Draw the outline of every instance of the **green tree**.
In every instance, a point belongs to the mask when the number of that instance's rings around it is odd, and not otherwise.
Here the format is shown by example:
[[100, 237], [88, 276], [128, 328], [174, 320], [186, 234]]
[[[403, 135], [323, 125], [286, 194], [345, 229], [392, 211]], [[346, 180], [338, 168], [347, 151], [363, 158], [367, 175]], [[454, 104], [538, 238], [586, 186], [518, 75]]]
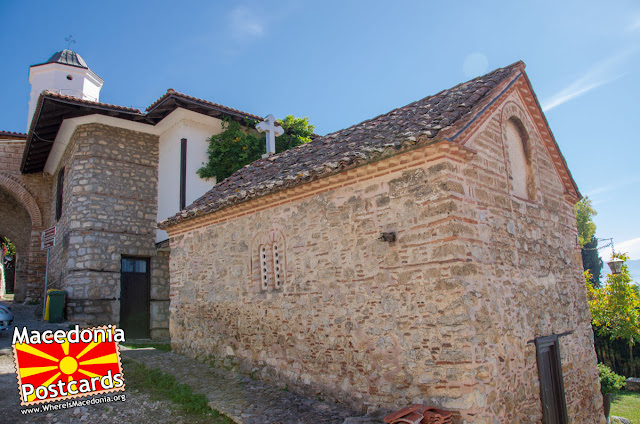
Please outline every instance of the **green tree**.
[[[590, 310], [593, 324], [600, 335], [605, 335], [613, 339], [622, 339], [627, 341], [630, 349], [630, 358], [633, 359], [633, 346], [636, 342], [640, 342], [640, 298], [636, 289], [632, 282], [628, 268], [625, 263], [620, 274], [609, 274], [604, 285], [600, 288], [595, 288], [587, 284]], [[626, 254], [614, 254], [615, 257], [626, 261], [628, 258]], [[585, 271], [585, 281], [589, 279], [589, 272]]]
[[314, 126], [309, 124], [308, 117], [302, 118], [296, 118], [292, 115], [288, 115], [282, 120], [276, 120], [284, 130], [284, 133], [280, 136], [276, 138], [276, 152], [281, 152], [289, 149], [312, 141], [313, 132], [315, 128]]
[[592, 206], [591, 201], [588, 197], [584, 197], [583, 199], [574, 205], [578, 234], [578, 243], [581, 248], [581, 253], [583, 264], [583, 270], [589, 270], [591, 274], [591, 284], [596, 287], [600, 287], [600, 279], [603, 263], [598, 253], [598, 242], [595, 236], [596, 226], [592, 219], [597, 213]]
[[583, 263], [583, 269], [590, 272], [590, 283], [595, 287], [600, 287], [601, 271], [603, 267], [603, 262], [598, 253], [598, 239], [593, 235], [591, 241], [583, 246], [581, 250], [581, 254]]
[[[225, 117], [223, 121], [223, 132], [210, 137], [208, 150], [209, 162], [197, 171], [198, 175], [203, 178], [209, 178], [216, 177], [219, 183], [244, 166], [260, 158], [266, 151], [265, 135], [254, 131], [256, 121], [246, 120], [244, 125]], [[307, 118], [296, 118], [290, 115], [283, 120], [277, 120], [284, 130], [283, 134], [276, 138], [276, 153], [310, 142], [313, 134], [314, 126], [310, 125]]]
[[578, 238], [579, 246], [582, 248], [591, 241], [595, 234], [596, 226], [592, 219], [598, 213], [592, 208], [591, 200], [587, 197], [585, 197], [575, 204], [574, 207], [576, 217], [578, 233]]

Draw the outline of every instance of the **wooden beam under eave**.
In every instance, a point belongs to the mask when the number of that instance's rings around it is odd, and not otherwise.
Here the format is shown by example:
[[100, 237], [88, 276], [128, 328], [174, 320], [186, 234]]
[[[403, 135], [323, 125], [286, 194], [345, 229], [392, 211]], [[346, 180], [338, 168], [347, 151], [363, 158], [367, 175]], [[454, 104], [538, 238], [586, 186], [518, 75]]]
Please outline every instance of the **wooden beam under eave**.
[[29, 155], [34, 154], [36, 154], [44, 152], [48, 152], [51, 150], [52, 144], [50, 143], [40, 143], [36, 145], [32, 145], [29, 150]]
[[41, 160], [44, 158], [46, 159], [49, 156], [50, 150], [46, 151], [44, 151], [36, 153], [30, 153], [27, 161], [30, 163]]

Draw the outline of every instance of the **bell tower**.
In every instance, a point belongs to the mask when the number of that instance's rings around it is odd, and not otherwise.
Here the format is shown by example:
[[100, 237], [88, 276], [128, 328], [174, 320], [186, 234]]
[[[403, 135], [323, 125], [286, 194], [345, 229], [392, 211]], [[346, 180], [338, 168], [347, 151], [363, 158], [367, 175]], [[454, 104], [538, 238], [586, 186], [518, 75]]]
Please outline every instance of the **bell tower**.
[[30, 66], [29, 81], [31, 85], [27, 131], [28, 132], [39, 97], [42, 91], [48, 90], [60, 94], [86, 100], [99, 102], [99, 94], [104, 81], [88, 67], [85, 61], [80, 55], [73, 51], [67, 49], [54, 53], [46, 62]]

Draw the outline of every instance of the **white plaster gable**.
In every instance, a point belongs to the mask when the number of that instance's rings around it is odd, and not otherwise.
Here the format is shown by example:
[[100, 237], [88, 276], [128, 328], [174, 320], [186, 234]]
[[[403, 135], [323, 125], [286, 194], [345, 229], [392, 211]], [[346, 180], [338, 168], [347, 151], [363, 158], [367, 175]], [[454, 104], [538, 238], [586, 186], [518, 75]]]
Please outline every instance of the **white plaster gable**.
[[[179, 113], [172, 125], [159, 136], [158, 209], [157, 221], [161, 221], [177, 213], [180, 209], [180, 176], [181, 142], [183, 138], [187, 140], [186, 175], [186, 205], [190, 204], [211, 189], [215, 184], [215, 178], [209, 179], [200, 178], [196, 171], [208, 161], [207, 149], [209, 144], [208, 138], [222, 131], [222, 123], [220, 119], [208, 117], [182, 109], [178, 109], [162, 121], [162, 123], [178, 111], [188, 112], [188, 114]], [[161, 241], [167, 239], [168, 235], [164, 230], [158, 230], [156, 240]], [[200, 117], [208, 118], [206, 120], [200, 119]]]

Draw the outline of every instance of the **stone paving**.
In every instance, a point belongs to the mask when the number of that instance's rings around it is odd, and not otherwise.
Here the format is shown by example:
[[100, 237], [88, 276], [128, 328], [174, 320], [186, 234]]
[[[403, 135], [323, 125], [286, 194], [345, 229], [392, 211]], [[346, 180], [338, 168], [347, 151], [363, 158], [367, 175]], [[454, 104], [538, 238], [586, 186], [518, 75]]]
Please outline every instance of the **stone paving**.
[[69, 329], [69, 325], [76, 325], [70, 322], [58, 323], [50, 323], [43, 320], [41, 315], [36, 316], [35, 313], [38, 306], [15, 303], [2, 299], [3, 303], [10, 306], [14, 314], [14, 322], [8, 330], [0, 333], [0, 353], [11, 353], [11, 344], [15, 326], [18, 325], [19, 329], [23, 327], [27, 327], [28, 331], [36, 330], [38, 331], [63, 329], [65, 330]]
[[130, 349], [121, 347], [122, 357], [142, 363], [146, 366], [172, 375], [179, 381], [190, 386], [195, 392], [204, 394], [208, 399], [211, 407], [228, 416], [237, 423], [246, 424], [292, 424], [296, 423], [333, 424], [365, 424], [382, 423], [383, 412], [364, 418], [342, 405], [303, 397], [291, 392], [275, 387], [241, 374], [226, 371], [171, 352], [164, 352], [149, 348], [141, 349]]
[[[382, 423], [383, 412], [364, 417], [340, 404], [303, 397], [291, 392], [270, 385], [245, 375], [216, 368], [204, 363], [170, 352], [163, 352], [152, 348], [132, 349], [121, 346], [122, 357], [141, 363], [150, 368], [154, 368], [174, 376], [178, 381], [191, 386], [194, 392], [204, 394], [208, 399], [211, 407], [225, 414], [237, 423], [246, 424], [365, 424]], [[0, 335], [0, 355], [12, 358], [11, 343], [15, 322], [19, 328], [26, 326], [28, 330], [67, 329], [77, 323], [67, 322], [60, 324], [45, 322], [34, 314], [35, 306], [6, 302], [12, 309], [16, 318], [12, 327]], [[116, 412], [132, 407], [133, 403], [126, 401]], [[70, 420], [77, 419], [81, 418], [71, 414]], [[70, 422], [59, 416], [61, 422]]]

